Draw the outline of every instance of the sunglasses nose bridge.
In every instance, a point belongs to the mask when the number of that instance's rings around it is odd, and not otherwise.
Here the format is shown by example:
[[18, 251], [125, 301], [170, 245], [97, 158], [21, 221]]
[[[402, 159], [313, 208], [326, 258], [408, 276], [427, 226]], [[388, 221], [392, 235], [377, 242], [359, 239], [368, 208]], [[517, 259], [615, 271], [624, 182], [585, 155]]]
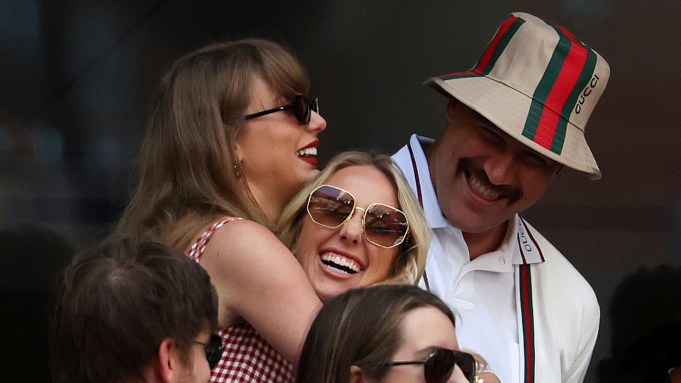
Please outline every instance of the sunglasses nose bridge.
[[[339, 235], [343, 238], [350, 240], [354, 243], [358, 243], [361, 239], [362, 234], [364, 229], [364, 213], [365, 209], [358, 207], [354, 207], [350, 217], [348, 217], [343, 224], [340, 229]], [[361, 213], [357, 214], [355, 210], [359, 210]]]

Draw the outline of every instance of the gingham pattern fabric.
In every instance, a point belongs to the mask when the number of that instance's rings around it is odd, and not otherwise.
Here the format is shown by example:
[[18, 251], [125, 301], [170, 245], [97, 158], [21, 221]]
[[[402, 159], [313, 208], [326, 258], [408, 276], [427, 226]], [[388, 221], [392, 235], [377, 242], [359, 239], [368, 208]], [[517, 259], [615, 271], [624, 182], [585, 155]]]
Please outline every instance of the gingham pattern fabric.
[[234, 326], [220, 329], [218, 333], [223, 339], [224, 350], [219, 364], [211, 373], [210, 383], [231, 382], [252, 382], [291, 383], [295, 382], [295, 372], [292, 364], [286, 360], [249, 325]]
[[[282, 356], [265, 340], [261, 337], [253, 327], [247, 324], [218, 329], [218, 333], [221, 337], [224, 350], [218, 365], [211, 372], [210, 383], [242, 382], [281, 383], [295, 383], [295, 371], [293, 365]], [[209, 241], [215, 232], [229, 222], [241, 219], [237, 217], [228, 217], [213, 224], [195, 241], [187, 252], [187, 256], [198, 263]]]

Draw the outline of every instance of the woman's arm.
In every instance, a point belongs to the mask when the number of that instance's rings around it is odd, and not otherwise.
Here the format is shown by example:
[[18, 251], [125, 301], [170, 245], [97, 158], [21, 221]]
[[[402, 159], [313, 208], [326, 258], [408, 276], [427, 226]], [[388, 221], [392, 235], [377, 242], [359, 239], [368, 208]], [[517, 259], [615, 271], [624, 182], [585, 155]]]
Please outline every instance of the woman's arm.
[[322, 305], [302, 268], [292, 253], [266, 228], [254, 222], [246, 220], [232, 221], [215, 233], [208, 244], [200, 262], [209, 274], [219, 296], [219, 326], [224, 327], [234, 325], [239, 318], [243, 318], [252, 326], [278, 351], [288, 360], [297, 365], [301, 349], [310, 324]]

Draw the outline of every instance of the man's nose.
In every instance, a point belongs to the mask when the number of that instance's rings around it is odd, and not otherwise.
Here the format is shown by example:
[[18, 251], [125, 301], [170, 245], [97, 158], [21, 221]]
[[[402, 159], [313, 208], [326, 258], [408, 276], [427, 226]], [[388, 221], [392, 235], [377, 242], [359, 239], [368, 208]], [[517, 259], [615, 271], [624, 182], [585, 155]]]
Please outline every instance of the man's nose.
[[507, 185], [512, 183], [515, 176], [515, 156], [513, 152], [509, 150], [500, 150], [492, 156], [485, 162], [484, 169], [490, 182], [495, 185]]

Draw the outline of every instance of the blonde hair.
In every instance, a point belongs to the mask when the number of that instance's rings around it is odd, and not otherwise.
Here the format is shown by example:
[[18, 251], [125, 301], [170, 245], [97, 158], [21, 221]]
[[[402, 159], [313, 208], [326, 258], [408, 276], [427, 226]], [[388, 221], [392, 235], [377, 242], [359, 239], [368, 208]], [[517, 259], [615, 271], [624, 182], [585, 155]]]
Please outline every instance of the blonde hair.
[[183, 250], [199, 229], [222, 215], [241, 216], [274, 230], [274, 223], [269, 221], [250, 191], [243, 169], [239, 168], [235, 153], [235, 145], [244, 125], [242, 117], [250, 102], [254, 78], [260, 77], [277, 93], [284, 97], [309, 93], [309, 79], [302, 65], [289, 50], [276, 43], [260, 39], [246, 39], [238, 41], [212, 44], [187, 54], [176, 61], [162, 79], [147, 125], [139, 157], [139, 182], [116, 230], [123, 234], [136, 234], [163, 239]]
[[331, 176], [341, 169], [353, 166], [371, 166], [382, 172], [393, 185], [395, 189], [401, 209], [405, 214], [409, 223], [409, 235], [401, 247], [390, 278], [380, 284], [416, 284], [423, 273], [431, 235], [431, 231], [426, 221], [421, 207], [402, 173], [393, 163], [390, 156], [360, 152], [350, 151], [335, 156], [321, 172], [290, 201], [284, 209], [277, 226], [280, 234], [280, 240], [292, 250], [295, 246], [297, 239], [302, 227], [302, 222], [305, 215], [308, 195], [317, 187], [326, 183]]

